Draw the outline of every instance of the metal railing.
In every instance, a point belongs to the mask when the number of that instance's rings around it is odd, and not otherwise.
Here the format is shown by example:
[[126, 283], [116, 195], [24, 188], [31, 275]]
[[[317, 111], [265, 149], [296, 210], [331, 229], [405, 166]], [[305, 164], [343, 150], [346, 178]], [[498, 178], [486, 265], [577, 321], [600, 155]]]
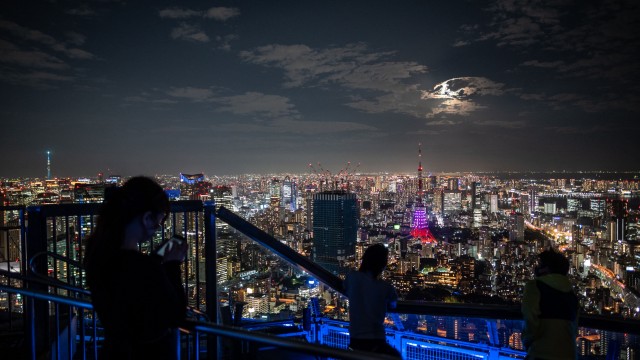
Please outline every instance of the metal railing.
[[[29, 294], [46, 293], [54, 296], [72, 297], [78, 301], [85, 301], [86, 290], [72, 293], [73, 288], [82, 289], [85, 285], [85, 276], [79, 266], [83, 260], [84, 243], [93, 228], [99, 204], [72, 204], [39, 206], [27, 208], [12, 207], [11, 211], [19, 212], [18, 221], [11, 229], [20, 235], [20, 274], [2, 273], [0, 293], [8, 293], [7, 286], [24, 291], [24, 315], [32, 358], [39, 352], [59, 353], [64, 348], [56, 339], [57, 348], [51, 351], [50, 334], [59, 339], [62, 323], [72, 323], [71, 311], [60, 311], [59, 305], [52, 306], [51, 302], [32, 298]], [[297, 268], [306, 272], [339, 293], [343, 292], [341, 279], [332, 274], [242, 218], [221, 206], [217, 211], [213, 203], [196, 201], [171, 202], [171, 213], [159, 237], [141, 251], [147, 251], [173, 233], [180, 233], [187, 238], [190, 245], [190, 254], [183, 268], [184, 282], [188, 290], [186, 296], [191, 306], [206, 313], [214, 324], [218, 322], [218, 299], [216, 267], [216, 220], [221, 220]], [[487, 328], [492, 338], [488, 352], [502, 351], [512, 357], [520, 357], [522, 352], [510, 353], [510, 349], [501, 347], [504, 342], [495, 341], [499, 336], [495, 321], [521, 320], [520, 307], [400, 301], [395, 313], [421, 316], [487, 319]], [[428, 344], [447, 341], [455, 348], [463, 348], [466, 342], [431, 334], [423, 334], [413, 329], [405, 331], [391, 329], [388, 333], [389, 339], [406, 354], [416, 344], [418, 350], [430, 348]], [[311, 340], [339, 347], [349, 341], [346, 324], [318, 317], [315, 327], [309, 331]], [[583, 314], [580, 318], [580, 326], [625, 334], [639, 334], [640, 330], [639, 321]], [[94, 333], [86, 338], [88, 342], [100, 340], [94, 314], [87, 308], [83, 308], [77, 319], [89, 318], [89, 324], [81, 321], [76, 329], [84, 334], [77, 338], [84, 342], [87, 332]], [[212, 339], [206, 346], [208, 354], [218, 354], [218, 342]], [[215, 334], [200, 328], [184, 328], [207, 337]], [[85, 343], [81, 343], [80, 351], [85, 359], [88, 351], [97, 356], [96, 346], [85, 351]], [[466, 347], [478, 347], [468, 341]], [[60, 323], [61, 315], [68, 319]], [[51, 317], [58, 319], [50, 325]], [[331, 343], [335, 337], [339, 343]]]
[[[201, 352], [199, 347], [201, 335], [211, 335], [240, 340], [244, 342], [258, 343], [305, 354], [319, 355], [338, 359], [361, 360], [367, 359], [380, 360], [394, 360], [394, 357], [378, 354], [374, 354], [357, 351], [349, 351], [276, 336], [249, 331], [245, 329], [231, 326], [226, 326], [208, 322], [184, 320], [179, 329], [182, 333], [191, 335], [194, 340], [179, 348], [188, 347], [193, 344], [194, 351], [187, 356], [182, 356], [178, 354], [177, 358], [199, 360]], [[15, 293], [24, 296], [53, 304], [54, 307], [67, 306], [75, 311], [80, 310], [92, 311], [93, 307], [90, 301], [38, 291], [13, 287], [0, 284], [0, 291]], [[73, 351], [62, 353], [59, 349], [55, 355], [50, 358], [60, 359], [65, 358], [74, 359]], [[74, 341], [72, 332], [69, 332], [67, 338], [70, 350]], [[97, 346], [94, 345], [95, 357], [97, 359]], [[86, 355], [81, 358], [86, 359]]]

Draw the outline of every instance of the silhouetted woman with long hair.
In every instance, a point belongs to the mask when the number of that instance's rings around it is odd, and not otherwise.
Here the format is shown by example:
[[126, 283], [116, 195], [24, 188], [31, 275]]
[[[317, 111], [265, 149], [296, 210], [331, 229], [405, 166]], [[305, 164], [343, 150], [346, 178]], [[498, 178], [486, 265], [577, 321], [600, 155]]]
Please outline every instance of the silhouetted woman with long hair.
[[180, 264], [186, 254], [186, 242], [167, 251], [163, 256], [142, 254], [139, 250], [139, 244], [150, 240], [161, 227], [169, 211], [169, 201], [162, 188], [152, 179], [144, 177], [133, 177], [121, 187], [109, 192], [99, 212], [96, 226], [89, 240], [85, 261], [88, 284], [92, 294], [92, 302], [105, 331], [104, 351], [107, 358], [120, 360], [145, 358], [156, 359], [176, 359], [176, 344], [173, 333], [180, 320], [184, 318], [186, 306], [180, 275]]
[[347, 276], [344, 283], [347, 296], [349, 300], [350, 331], [350, 349], [393, 355], [400, 357], [400, 353], [386, 342], [384, 323], [387, 308], [396, 308], [397, 294], [392, 285], [378, 278], [387, 266], [388, 256], [387, 248], [379, 244], [368, 246], [365, 252], [359, 270], [350, 272]]

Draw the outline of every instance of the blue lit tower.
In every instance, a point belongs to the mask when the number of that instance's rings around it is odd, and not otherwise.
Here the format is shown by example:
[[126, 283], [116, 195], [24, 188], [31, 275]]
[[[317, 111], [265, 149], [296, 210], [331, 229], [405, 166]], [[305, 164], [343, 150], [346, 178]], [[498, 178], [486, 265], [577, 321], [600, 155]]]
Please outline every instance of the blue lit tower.
[[51, 151], [47, 150], [47, 180], [51, 180]]
[[418, 189], [413, 211], [411, 225], [411, 235], [415, 238], [419, 238], [425, 242], [430, 242], [432, 238], [428, 230], [427, 215], [426, 207], [423, 202], [424, 193], [423, 188], [423, 179], [422, 174], [423, 168], [421, 162], [421, 143], [419, 143], [418, 154], [419, 158], [418, 175]]
[[347, 269], [340, 263], [355, 255], [355, 246], [358, 227], [359, 213], [355, 194], [344, 191], [326, 191], [313, 195], [313, 261], [335, 274], [345, 273]]

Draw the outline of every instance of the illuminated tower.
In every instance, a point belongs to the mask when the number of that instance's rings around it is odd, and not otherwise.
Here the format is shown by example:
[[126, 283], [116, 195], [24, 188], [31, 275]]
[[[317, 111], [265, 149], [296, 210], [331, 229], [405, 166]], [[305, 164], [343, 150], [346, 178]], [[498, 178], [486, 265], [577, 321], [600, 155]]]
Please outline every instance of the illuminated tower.
[[51, 180], [51, 151], [48, 150], [47, 153], [47, 180]]
[[421, 162], [421, 143], [419, 143], [418, 156], [419, 156], [418, 177], [418, 189], [413, 211], [411, 225], [411, 235], [415, 238], [419, 238], [424, 242], [430, 242], [434, 239], [429, 232], [428, 228], [426, 207], [423, 202], [423, 179], [422, 174], [423, 168]]

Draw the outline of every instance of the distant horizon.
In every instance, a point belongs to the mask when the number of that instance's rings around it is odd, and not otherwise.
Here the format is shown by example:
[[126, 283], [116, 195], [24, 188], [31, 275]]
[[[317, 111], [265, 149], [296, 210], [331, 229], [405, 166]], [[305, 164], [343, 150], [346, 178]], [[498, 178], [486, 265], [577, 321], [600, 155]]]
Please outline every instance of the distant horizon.
[[[504, 170], [482, 171], [444, 171], [428, 172], [423, 170], [423, 178], [432, 175], [442, 176], [451, 175], [488, 175], [529, 174], [536, 175], [569, 174], [574, 175], [583, 174], [587, 175], [606, 174], [610, 175], [617, 174], [635, 174], [638, 178], [625, 178], [619, 180], [640, 180], [640, 169], [638, 170]], [[209, 178], [214, 177], [232, 177], [252, 175], [252, 176], [258, 176], [314, 175], [321, 176], [308, 171], [298, 172], [293, 171], [267, 172], [232, 173], [220, 174], [197, 171], [193, 172], [161, 173], [163, 172], [126, 174], [116, 173], [103, 173], [103, 177], [116, 176], [120, 176], [126, 178], [137, 176], [149, 176], [153, 177], [162, 176], [173, 176], [177, 177], [181, 174], [202, 174]], [[371, 176], [388, 175], [417, 176], [417, 169], [412, 171], [358, 171], [354, 173], [349, 173], [349, 176]], [[84, 178], [94, 179], [98, 177], [98, 172], [91, 175], [52, 175], [52, 179], [62, 179], [71, 178], [75, 179]], [[46, 180], [46, 176], [7, 176], [1, 175], [0, 179], [29, 179]], [[338, 175], [330, 173], [331, 178]]]

